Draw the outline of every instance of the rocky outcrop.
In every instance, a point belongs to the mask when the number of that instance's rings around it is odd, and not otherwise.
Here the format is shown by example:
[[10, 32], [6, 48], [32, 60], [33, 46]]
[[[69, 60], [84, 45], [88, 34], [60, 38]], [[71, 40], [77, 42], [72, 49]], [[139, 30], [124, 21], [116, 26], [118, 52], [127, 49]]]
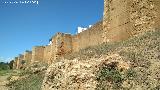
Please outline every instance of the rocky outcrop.
[[117, 62], [118, 64], [118, 68], [121, 69], [128, 69], [130, 68], [129, 63], [125, 63], [123, 59], [117, 54], [112, 54], [112, 55], [100, 57], [101, 58], [93, 58], [86, 60], [81, 60], [77, 58], [76, 58], [73, 60], [68, 60], [64, 59], [53, 64], [49, 67], [46, 73], [43, 83], [42, 90], [92, 90], [96, 89], [97, 82], [96, 77], [96, 72], [99, 68], [99, 67], [102, 63], [109, 64], [113, 62]]

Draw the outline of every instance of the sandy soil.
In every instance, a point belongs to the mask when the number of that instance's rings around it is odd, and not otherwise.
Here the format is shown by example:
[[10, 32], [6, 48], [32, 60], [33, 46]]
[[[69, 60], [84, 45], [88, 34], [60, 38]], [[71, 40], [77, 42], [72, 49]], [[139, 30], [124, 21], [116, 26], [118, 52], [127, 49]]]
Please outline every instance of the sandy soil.
[[5, 86], [8, 82], [7, 78], [10, 77], [8, 75], [6, 76], [0, 76], [0, 90], [7, 90], [9, 89]]

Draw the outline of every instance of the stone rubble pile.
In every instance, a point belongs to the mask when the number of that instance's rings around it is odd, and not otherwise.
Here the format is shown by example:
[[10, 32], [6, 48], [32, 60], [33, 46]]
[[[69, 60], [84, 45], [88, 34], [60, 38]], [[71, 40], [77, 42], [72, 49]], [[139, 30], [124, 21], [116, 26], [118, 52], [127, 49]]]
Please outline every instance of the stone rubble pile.
[[96, 77], [96, 71], [97, 71], [99, 66], [103, 63], [119, 62], [119, 68], [129, 68], [129, 65], [128, 65], [124, 63], [122, 58], [117, 54], [113, 54], [108, 56], [103, 56], [99, 58], [93, 58], [86, 60], [80, 60], [77, 58], [76, 58], [72, 60], [62, 60], [58, 62], [52, 64], [48, 69], [45, 76], [42, 87], [42, 90], [93, 90], [95, 89], [97, 84]]

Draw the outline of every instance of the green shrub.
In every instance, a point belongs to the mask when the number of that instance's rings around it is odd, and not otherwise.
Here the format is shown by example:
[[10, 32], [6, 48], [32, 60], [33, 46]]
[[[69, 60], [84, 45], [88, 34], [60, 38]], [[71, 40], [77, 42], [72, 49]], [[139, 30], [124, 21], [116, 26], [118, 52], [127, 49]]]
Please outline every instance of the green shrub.
[[108, 65], [103, 64], [102, 67], [99, 68], [99, 72], [98, 70], [96, 77], [97, 75], [97, 79], [96, 79], [98, 82], [97, 86], [97, 90], [103, 90], [104, 89], [105, 90], [106, 86], [107, 88], [107, 83], [111, 83], [113, 86], [113, 88], [120, 88], [123, 80], [123, 77], [119, 70], [117, 68], [117, 62], [113, 62], [110, 64], [106, 64]]
[[126, 79], [130, 79], [131, 80], [137, 76], [136, 72], [131, 68], [129, 69], [125, 72], [125, 77]]
[[3, 70], [9, 70], [10, 68], [8, 63], [0, 62], [0, 71]]
[[137, 75], [135, 71], [133, 71], [135, 70], [131, 68], [122, 72], [118, 69], [117, 64], [118, 66], [118, 62], [114, 62], [107, 64], [103, 64], [100, 66], [98, 71], [96, 75], [97, 78], [96, 79], [98, 83], [97, 86], [96, 90], [110, 90], [111, 88], [114, 89], [123, 89], [122, 85], [123, 81], [128, 80], [132, 80], [137, 77]]

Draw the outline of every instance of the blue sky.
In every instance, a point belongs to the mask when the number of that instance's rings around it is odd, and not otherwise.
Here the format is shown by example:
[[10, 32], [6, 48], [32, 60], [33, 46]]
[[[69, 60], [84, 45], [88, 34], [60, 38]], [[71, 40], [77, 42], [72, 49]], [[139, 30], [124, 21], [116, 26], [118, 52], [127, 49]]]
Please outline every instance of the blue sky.
[[80, 26], [86, 27], [91, 24], [93, 24], [102, 19], [103, 15], [103, 0], [38, 0], [39, 4], [19, 4], [21, 3], [15, 4], [5, 4], [4, 1], [10, 2], [17, 1], [30, 1], [28, 0], [0, 0], [0, 61], [8, 61], [12, 58], [13, 58], [19, 54], [23, 53], [26, 50], [31, 50], [33, 46], [47, 45], [49, 41], [50, 38], [57, 32], [61, 32], [75, 34], [77, 31], [77, 27]]

